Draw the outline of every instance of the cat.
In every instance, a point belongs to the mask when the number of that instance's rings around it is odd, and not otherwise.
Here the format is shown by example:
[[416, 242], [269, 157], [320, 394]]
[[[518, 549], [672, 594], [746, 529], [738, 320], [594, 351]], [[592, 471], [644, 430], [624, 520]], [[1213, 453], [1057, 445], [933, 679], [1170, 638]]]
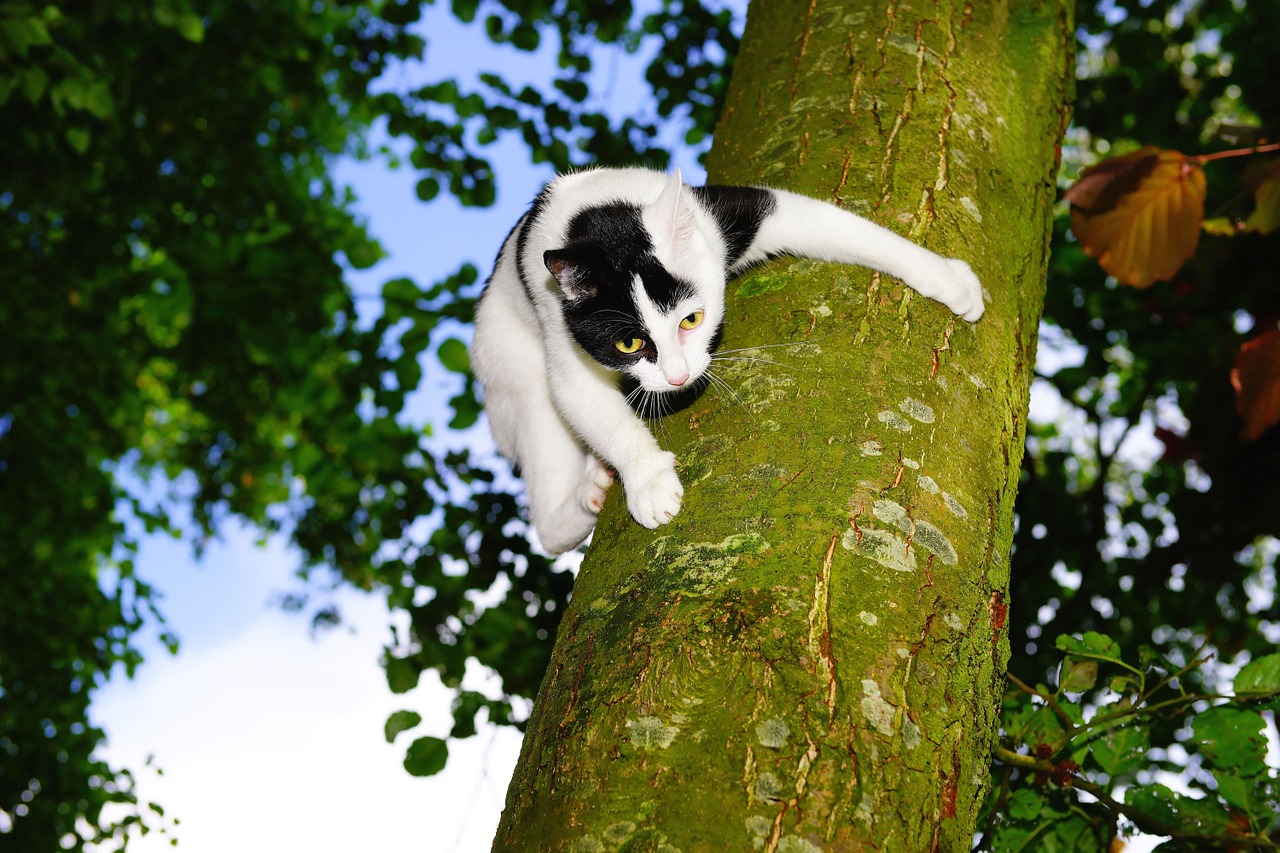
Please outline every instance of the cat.
[[726, 281], [752, 265], [781, 254], [866, 266], [894, 276], [970, 322], [978, 321], [984, 309], [980, 282], [964, 261], [943, 258], [886, 229], [831, 204], [789, 192], [755, 187], [685, 186], [678, 170], [670, 175], [641, 168], [601, 169], [563, 175], [546, 186], [506, 238], [477, 308], [471, 355], [474, 372], [482, 385], [490, 428], [498, 450], [514, 463], [525, 482], [532, 524], [544, 549], [553, 555], [575, 548], [591, 533], [615, 474], [621, 479], [631, 517], [646, 528], [657, 528], [677, 515], [684, 495], [673, 454], [661, 448], [627, 396], [700, 393], [721, 334]]

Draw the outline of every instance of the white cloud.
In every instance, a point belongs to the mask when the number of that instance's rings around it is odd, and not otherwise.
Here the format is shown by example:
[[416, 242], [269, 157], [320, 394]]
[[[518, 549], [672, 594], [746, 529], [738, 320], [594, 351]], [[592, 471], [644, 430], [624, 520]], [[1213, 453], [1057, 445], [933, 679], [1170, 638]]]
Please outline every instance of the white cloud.
[[[406, 696], [391, 695], [378, 662], [387, 633], [388, 613], [379, 599], [345, 591], [339, 599], [348, 627], [310, 639], [305, 620], [263, 605], [265, 588], [288, 589], [291, 567], [283, 551], [258, 549], [236, 536], [200, 570], [185, 566], [163, 570], [168, 611], [193, 614], [214, 583], [220, 607], [193, 626], [178, 657], [154, 653], [132, 682], [120, 678], [96, 694], [92, 717], [108, 731], [108, 761], [136, 769], [139, 798], [159, 802], [179, 823], [176, 833], [184, 853], [287, 850], [488, 851], [521, 739], [514, 730], [485, 727], [476, 738], [452, 744], [449, 767], [436, 778], [409, 777], [401, 765], [404, 747], [418, 734], [446, 735], [449, 727], [449, 696], [432, 677]], [[403, 707], [423, 713], [424, 723], [389, 746], [381, 733], [386, 716]], [[168, 839], [155, 833], [130, 841], [134, 853], [169, 851]], [[239, 581], [248, 595], [243, 600], [227, 594]], [[151, 753], [163, 776], [142, 766]], [[185, 635], [184, 620], [175, 618], [175, 630]]]

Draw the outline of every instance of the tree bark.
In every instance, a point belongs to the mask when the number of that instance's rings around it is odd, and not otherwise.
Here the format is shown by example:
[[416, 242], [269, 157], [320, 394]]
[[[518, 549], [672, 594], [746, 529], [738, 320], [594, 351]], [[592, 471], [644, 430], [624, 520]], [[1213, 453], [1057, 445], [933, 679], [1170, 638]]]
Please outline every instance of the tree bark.
[[888, 278], [860, 268], [779, 259], [729, 286], [725, 348], [736, 359], [715, 362], [725, 384], [658, 428], [681, 462], [686, 504], [675, 522], [654, 533], [632, 523], [615, 489], [580, 572], [531, 720], [495, 844], [495, 850], [967, 850], [988, 779], [1007, 658], [1008, 553], [1043, 285], [1059, 143], [1073, 70], [1072, 1], [882, 3], [755, 0], [709, 165], [713, 182], [783, 186], [836, 202], [974, 267], [990, 295], [987, 315], [973, 327]]

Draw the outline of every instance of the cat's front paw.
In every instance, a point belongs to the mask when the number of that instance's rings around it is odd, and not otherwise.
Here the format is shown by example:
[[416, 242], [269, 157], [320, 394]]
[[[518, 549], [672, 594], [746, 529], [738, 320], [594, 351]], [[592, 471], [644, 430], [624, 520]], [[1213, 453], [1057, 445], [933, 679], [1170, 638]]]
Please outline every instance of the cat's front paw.
[[674, 469], [675, 456], [668, 452], [662, 452], [656, 465], [624, 480], [628, 508], [635, 521], [648, 529], [653, 529], [672, 520], [679, 511], [683, 495], [683, 487]]
[[937, 294], [929, 294], [944, 304], [963, 319], [969, 322], [976, 322], [984, 312], [983, 294], [980, 282], [967, 263], [958, 259], [944, 259], [939, 290]]

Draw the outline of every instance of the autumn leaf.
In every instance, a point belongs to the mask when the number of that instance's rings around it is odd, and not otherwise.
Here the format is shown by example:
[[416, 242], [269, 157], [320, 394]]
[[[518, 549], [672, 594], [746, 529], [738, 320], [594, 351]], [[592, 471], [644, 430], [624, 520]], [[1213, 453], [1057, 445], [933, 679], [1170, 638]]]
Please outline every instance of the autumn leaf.
[[1241, 345], [1229, 378], [1236, 393], [1236, 409], [1244, 421], [1241, 437], [1248, 441], [1256, 440], [1269, 428], [1280, 421], [1280, 329], [1272, 329]]
[[1179, 152], [1146, 146], [1133, 153], [1108, 160], [1086, 170], [1065, 195], [1071, 206], [1072, 229], [1087, 254], [1097, 259], [1102, 268], [1125, 284], [1141, 287], [1172, 277], [1196, 249], [1200, 233], [1206, 184], [1202, 169]]
[[1244, 182], [1254, 193], [1255, 209], [1245, 222], [1245, 229], [1266, 234], [1280, 227], [1280, 158], [1271, 158], [1245, 173]]

